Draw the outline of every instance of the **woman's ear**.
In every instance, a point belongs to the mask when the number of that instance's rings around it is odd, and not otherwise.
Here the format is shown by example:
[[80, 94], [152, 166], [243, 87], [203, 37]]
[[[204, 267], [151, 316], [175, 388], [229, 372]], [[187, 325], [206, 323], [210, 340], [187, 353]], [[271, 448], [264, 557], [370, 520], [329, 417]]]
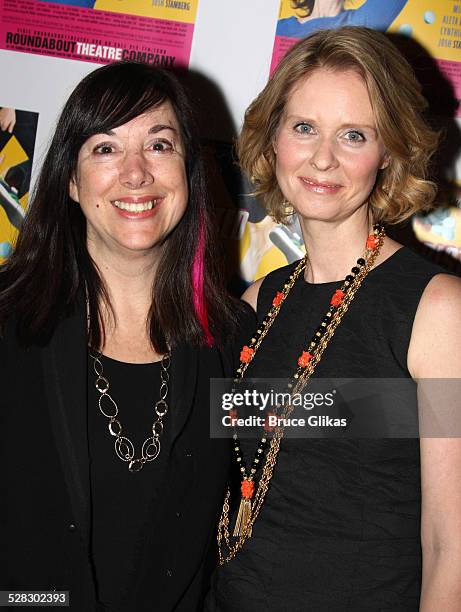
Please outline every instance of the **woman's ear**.
[[379, 168], [381, 170], [382, 170], [388, 167], [390, 163], [390, 157], [388, 153], [385, 153], [381, 164]]
[[79, 201], [78, 188], [76, 183], [75, 176], [72, 176], [72, 177], [69, 182], [69, 195], [72, 200], [77, 203], [79, 203]]

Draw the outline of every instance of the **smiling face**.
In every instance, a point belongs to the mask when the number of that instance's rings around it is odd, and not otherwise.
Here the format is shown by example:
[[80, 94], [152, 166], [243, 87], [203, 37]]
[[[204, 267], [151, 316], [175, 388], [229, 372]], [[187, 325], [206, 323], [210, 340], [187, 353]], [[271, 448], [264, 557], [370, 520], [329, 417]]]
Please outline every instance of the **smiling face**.
[[90, 251], [93, 256], [105, 249], [119, 253], [150, 251], [155, 253], [156, 249], [180, 221], [187, 207], [188, 193], [183, 146], [176, 117], [170, 102], [165, 102], [157, 107], [106, 133], [93, 135], [84, 143], [79, 152], [76, 173], [70, 183], [69, 192], [71, 198], [79, 203], [87, 221], [87, 240]]
[[388, 165], [385, 148], [377, 131], [373, 112], [365, 83], [359, 75], [352, 71], [335, 72], [319, 68], [299, 83], [288, 98], [273, 144], [276, 157], [276, 175], [282, 193], [302, 219], [312, 219], [326, 221], [341, 221], [353, 215], [367, 215], [367, 200], [373, 188], [378, 171]]

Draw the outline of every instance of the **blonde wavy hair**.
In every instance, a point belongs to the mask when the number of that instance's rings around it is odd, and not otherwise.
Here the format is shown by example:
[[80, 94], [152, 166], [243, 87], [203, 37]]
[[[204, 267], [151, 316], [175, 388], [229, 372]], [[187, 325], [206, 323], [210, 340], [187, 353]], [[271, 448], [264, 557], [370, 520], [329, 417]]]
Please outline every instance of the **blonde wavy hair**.
[[246, 111], [243, 128], [237, 144], [237, 153], [241, 167], [247, 172], [254, 187], [253, 195], [260, 196], [269, 215], [279, 222], [286, 223], [291, 211], [276, 181], [273, 142], [288, 99], [298, 83], [320, 67], [336, 71], [353, 70], [362, 77], [367, 87], [377, 127], [389, 157], [389, 165], [379, 173], [369, 200], [374, 222], [399, 223], [416, 212], [429, 209], [437, 191], [434, 183], [427, 178], [429, 160], [437, 148], [439, 137], [428, 125], [422, 115], [428, 104], [421, 93], [421, 87], [410, 65], [383, 33], [361, 27], [348, 26], [337, 29], [319, 31], [295, 44], [280, 63], [266, 86]]

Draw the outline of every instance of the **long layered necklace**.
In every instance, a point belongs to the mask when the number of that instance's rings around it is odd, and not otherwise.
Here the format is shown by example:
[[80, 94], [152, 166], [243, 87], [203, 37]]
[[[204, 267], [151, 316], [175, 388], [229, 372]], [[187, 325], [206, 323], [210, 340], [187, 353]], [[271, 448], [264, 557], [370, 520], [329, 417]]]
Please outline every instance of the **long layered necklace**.
[[116, 456], [123, 462], [128, 462], [128, 468], [130, 472], [139, 472], [147, 462], [154, 461], [160, 453], [161, 447], [160, 440], [164, 427], [163, 420], [169, 409], [167, 401], [169, 380], [169, 369], [171, 361], [170, 353], [163, 354], [161, 365], [159, 398], [154, 406], [155, 419], [151, 427], [151, 432], [142, 445], [140, 455], [135, 458], [135, 450], [133, 442], [127, 436], [123, 435], [123, 426], [118, 418], [119, 410], [116, 402], [109, 393], [110, 384], [108, 378], [104, 374], [103, 365], [101, 361], [101, 353], [96, 353], [91, 348], [89, 354], [93, 361], [93, 367], [96, 378], [95, 386], [100, 395], [98, 401], [99, 410], [108, 420], [108, 428], [110, 435], [115, 436], [114, 447]]
[[[237, 553], [251, 535], [253, 526], [264, 502], [275, 467], [284, 431], [284, 425], [274, 427], [270, 441], [271, 428], [265, 426], [250, 468], [247, 467], [241, 452], [238, 436], [234, 432], [234, 456], [242, 477], [241, 486], [241, 499], [233, 534], [236, 542], [232, 542], [229, 530], [230, 489], [227, 490], [218, 527], [218, 541], [220, 565], [231, 560]], [[333, 294], [327, 311], [306, 347], [298, 357], [297, 366], [291, 380], [288, 384], [288, 393], [292, 396], [301, 393], [314, 372], [335, 332], [360, 286], [376, 261], [385, 238], [384, 228], [376, 224], [367, 239], [363, 256], [359, 258], [340, 286]], [[234, 379], [235, 384], [241, 382], [249, 365], [253, 360], [300, 274], [304, 271], [308, 262], [307, 252], [286, 281], [282, 289], [274, 296], [271, 307], [248, 345], [243, 346], [240, 356], [240, 363]], [[290, 401], [280, 406], [280, 422], [283, 424], [294, 408]], [[256, 474], [263, 463], [262, 475], [256, 484]], [[232, 416], [236, 416], [236, 411], [232, 410]], [[223, 551], [226, 545], [227, 552]]]

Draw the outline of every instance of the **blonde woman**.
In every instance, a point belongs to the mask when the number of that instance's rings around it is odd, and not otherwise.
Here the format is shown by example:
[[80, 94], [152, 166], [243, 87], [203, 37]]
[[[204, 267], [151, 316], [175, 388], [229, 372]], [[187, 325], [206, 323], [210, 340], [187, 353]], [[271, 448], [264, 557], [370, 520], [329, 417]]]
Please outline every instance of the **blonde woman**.
[[[307, 251], [307, 258], [270, 274], [248, 288], [244, 297], [257, 311], [260, 327], [242, 350], [238, 377], [288, 378], [293, 388], [310, 378], [387, 379], [407, 380], [414, 392], [408, 409], [418, 411], [416, 396], [422, 379], [459, 379], [461, 375], [461, 279], [448, 275], [386, 236], [385, 225], [397, 222], [432, 204], [436, 186], [427, 179], [427, 164], [438, 140], [422, 117], [425, 101], [410, 66], [383, 34], [363, 28], [348, 27], [316, 33], [294, 46], [281, 62], [271, 80], [247, 111], [239, 146], [239, 158], [271, 216], [281, 222], [294, 211], [298, 214]], [[286, 439], [279, 430], [271, 436], [263, 429], [260, 441], [244, 439], [235, 442], [233, 457], [242, 482], [241, 490], [227, 495], [219, 530], [222, 564], [207, 602], [207, 610], [253, 612], [314, 610], [318, 612], [458, 611], [461, 597], [461, 439], [434, 438], [348, 437], [347, 428], [339, 440], [324, 430], [324, 439]], [[239, 498], [243, 509], [235, 526]]]

